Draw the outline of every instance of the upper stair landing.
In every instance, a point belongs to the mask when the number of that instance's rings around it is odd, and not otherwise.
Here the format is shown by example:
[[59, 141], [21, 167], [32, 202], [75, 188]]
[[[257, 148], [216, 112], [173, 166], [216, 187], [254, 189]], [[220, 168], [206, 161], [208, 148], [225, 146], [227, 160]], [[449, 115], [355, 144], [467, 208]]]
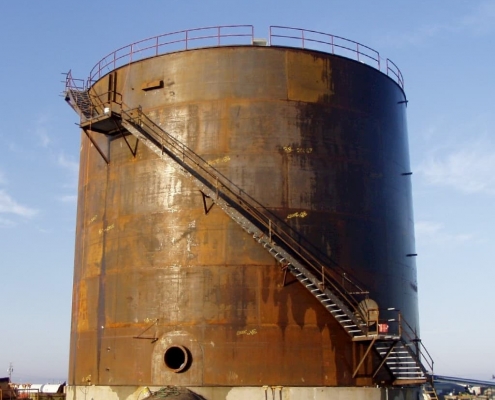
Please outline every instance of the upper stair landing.
[[92, 93], [91, 88], [84, 88], [82, 80], [77, 80], [72, 77], [71, 71], [69, 71], [66, 77], [65, 100], [74, 110], [80, 117], [80, 128], [85, 129], [111, 136], [120, 133], [122, 129], [121, 122], [121, 95], [111, 91], [98, 95]]

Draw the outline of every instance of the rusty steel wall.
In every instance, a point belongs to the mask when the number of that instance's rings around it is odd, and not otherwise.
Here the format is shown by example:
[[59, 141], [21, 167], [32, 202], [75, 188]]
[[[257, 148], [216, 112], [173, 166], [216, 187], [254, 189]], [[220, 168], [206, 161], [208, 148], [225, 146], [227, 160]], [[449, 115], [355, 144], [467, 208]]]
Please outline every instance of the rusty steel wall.
[[[281, 287], [283, 274], [272, 257], [215, 205], [206, 215], [200, 191], [171, 159], [162, 160], [131, 136], [108, 138], [100, 134], [90, 133], [110, 161], [108, 165], [82, 133], [70, 363], [70, 385], [145, 385], [246, 386], [270, 384], [300, 386], [336, 386], [371, 385], [370, 377], [350, 377], [364, 349], [353, 342], [320, 303], [297, 281]], [[132, 108], [141, 105], [150, 118], [202, 156], [245, 191], [305, 236], [320, 250], [363, 282], [381, 307], [399, 307], [413, 327], [417, 327], [417, 294], [414, 246], [407, 135], [404, 94], [397, 84], [380, 72], [361, 63], [328, 54], [289, 48], [244, 46], [203, 49], [174, 53], [129, 64], [96, 82], [92, 91], [104, 94], [110, 87], [123, 95], [123, 101]], [[170, 346], [184, 346], [189, 357], [188, 369], [177, 374], [164, 364], [164, 351]], [[372, 372], [371, 360], [362, 369]]]

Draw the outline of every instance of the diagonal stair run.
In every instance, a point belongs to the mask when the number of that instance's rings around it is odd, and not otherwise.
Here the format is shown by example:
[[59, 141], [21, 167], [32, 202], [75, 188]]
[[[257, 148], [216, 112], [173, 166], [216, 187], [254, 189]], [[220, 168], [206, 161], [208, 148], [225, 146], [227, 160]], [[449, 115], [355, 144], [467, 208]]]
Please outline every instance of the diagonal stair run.
[[69, 89], [66, 91], [66, 95], [65, 99], [72, 108], [81, 116], [86, 120], [96, 116], [97, 114], [90, 97], [88, 90], [81, 90]]
[[[238, 209], [239, 203], [228, 198], [222, 189], [222, 196], [210, 185], [216, 183], [217, 176], [208, 176], [207, 168], [203, 166], [207, 163], [198, 156], [192, 158], [189, 150], [175, 140], [160, 133], [165, 132], [138, 110], [132, 110], [126, 113], [121, 122], [122, 127], [139, 139], [160, 157], [171, 157], [184, 167], [187, 173], [196, 177], [193, 181], [204, 194], [212, 199], [216, 204], [248, 233], [280, 263], [286, 267], [323, 305], [336, 319], [348, 334], [352, 337], [365, 337], [367, 326], [360, 316], [347, 305], [345, 298], [342, 298], [341, 290], [336, 293], [328, 288], [326, 284], [319, 279], [301, 262], [282, 246], [278, 245], [250, 219], [243, 215]], [[243, 203], [241, 208], [246, 211], [255, 219], [259, 218], [257, 210], [250, 209], [249, 204]], [[203, 176], [197, 176], [198, 169], [203, 171]]]
[[[218, 187], [219, 173], [196, 154], [153, 122], [139, 108], [122, 113], [121, 125], [160, 157], [172, 157], [192, 178], [197, 187], [236, 222], [262, 246], [300, 282], [334, 317], [353, 340], [370, 340], [369, 327], [358, 310], [357, 303], [345, 289], [332, 279], [326, 279], [315, 273], [316, 267], [312, 261], [301, 255], [299, 250], [276, 234], [276, 238], [284, 241], [282, 246], [275, 243], [266, 228], [266, 223], [259, 224], [260, 220], [259, 211], [223, 184], [219, 192]], [[415, 352], [411, 348], [411, 344], [399, 335], [373, 334], [378, 340], [373, 346], [397, 383], [403, 385], [426, 382], [426, 371]]]

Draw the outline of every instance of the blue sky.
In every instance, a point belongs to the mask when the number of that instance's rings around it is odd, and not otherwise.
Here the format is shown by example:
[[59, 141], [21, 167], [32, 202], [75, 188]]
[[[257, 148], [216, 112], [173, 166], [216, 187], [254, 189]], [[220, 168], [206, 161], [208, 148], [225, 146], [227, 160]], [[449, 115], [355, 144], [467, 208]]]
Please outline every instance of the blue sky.
[[0, 375], [6, 375], [10, 362], [14, 363], [14, 381], [37, 382], [63, 380], [67, 377], [79, 142], [78, 118], [61, 97], [63, 73], [72, 68], [76, 76], [85, 78], [95, 63], [113, 50], [141, 39], [173, 31], [197, 27], [232, 24], [253, 24], [256, 37], [267, 37], [269, 25], [293, 26], [335, 34], [366, 44], [395, 62], [404, 74], [408, 106], [409, 137], [411, 153], [422, 339], [435, 360], [435, 373], [489, 380], [495, 371], [494, 313], [495, 269], [491, 251], [495, 242], [495, 122], [494, 105], [495, 81], [493, 73], [495, 62], [495, 1], [419, 0], [409, 2], [400, 0], [308, 0], [304, 2], [273, 0], [188, 0], [102, 1], [18, 0], [2, 2], [0, 14], [1, 61], [0, 66], [0, 317]]

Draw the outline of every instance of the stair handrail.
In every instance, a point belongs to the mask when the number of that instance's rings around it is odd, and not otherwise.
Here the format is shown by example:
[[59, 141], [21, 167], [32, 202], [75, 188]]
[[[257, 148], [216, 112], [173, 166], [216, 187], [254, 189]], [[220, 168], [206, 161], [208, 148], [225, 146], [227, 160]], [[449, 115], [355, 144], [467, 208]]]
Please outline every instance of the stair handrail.
[[70, 70], [66, 73], [65, 84], [65, 91], [68, 89], [80, 90], [82, 91], [86, 90], [85, 84], [85, 80], [81, 79], [73, 78], [72, 74], [72, 70]]
[[[399, 310], [391, 309], [392, 310], [397, 311], [398, 315], [399, 323], [399, 336], [408, 344], [413, 344], [415, 348], [414, 349], [414, 353], [417, 359], [419, 365], [423, 371], [427, 375], [429, 374], [434, 375], [434, 362], [433, 358], [425, 346], [415, 330], [402, 315], [402, 314]], [[429, 370], [426, 369], [427, 366]]]
[[[104, 114], [105, 106], [110, 104], [112, 102], [117, 104], [122, 108], [122, 96], [120, 93], [113, 91], [108, 91], [100, 94], [96, 93], [94, 87], [87, 87], [84, 80], [73, 78], [71, 69], [66, 75], [64, 92], [65, 94], [65, 99], [69, 104], [80, 116], [82, 120], [90, 120], [95, 117]], [[87, 95], [89, 100], [89, 111], [90, 117], [88, 118], [82, 114], [81, 110], [74, 97], [79, 95]], [[109, 97], [107, 101], [101, 100], [105, 96]], [[71, 100], [74, 100], [76, 104], [72, 104]], [[74, 107], [75, 106], [80, 109], [78, 110]]]
[[[337, 276], [332, 268], [325, 268], [316, 257], [302, 246], [290, 235], [273, 222], [271, 218], [259, 210], [269, 211], [232, 182], [204, 159], [183, 143], [164, 130], [153, 121], [143, 112], [141, 106], [133, 109], [122, 109], [122, 115], [129, 120], [136, 123], [140, 126], [144, 124], [149, 127], [158, 138], [153, 138], [161, 147], [163, 152], [170, 153], [184, 163], [186, 156], [194, 165], [193, 171], [199, 174], [198, 168], [207, 175], [201, 174], [202, 178], [216, 191], [220, 190], [219, 183], [225, 189], [220, 194], [222, 194], [244, 210], [253, 219], [263, 226], [265, 230], [271, 237], [277, 236], [285, 246], [291, 249], [317, 276], [321, 275], [323, 285], [330, 285], [335, 293], [348, 304], [353, 312], [360, 312], [358, 308], [359, 300], [345, 288], [345, 282], [352, 283], [353, 281], [345, 275], [345, 281], [339, 282], [343, 277]], [[365, 295], [369, 293], [358, 286], [354, 285], [361, 295]], [[163, 140], [167, 141], [167, 148], [165, 148]], [[172, 151], [171, 146], [173, 147], [177, 154]], [[255, 207], [251, 202], [256, 203]]]
[[[110, 108], [112, 103], [116, 104], [120, 107], [122, 107], [122, 98], [120, 94], [113, 91], [108, 91], [100, 94], [92, 93], [92, 87], [88, 91], [88, 95], [90, 99], [91, 106], [93, 111], [95, 111], [97, 115], [101, 115], [105, 114], [105, 109]], [[109, 97], [112, 96], [116, 96], [120, 96], [118, 102], [116, 99], [104, 101], [101, 100], [105, 96]]]

